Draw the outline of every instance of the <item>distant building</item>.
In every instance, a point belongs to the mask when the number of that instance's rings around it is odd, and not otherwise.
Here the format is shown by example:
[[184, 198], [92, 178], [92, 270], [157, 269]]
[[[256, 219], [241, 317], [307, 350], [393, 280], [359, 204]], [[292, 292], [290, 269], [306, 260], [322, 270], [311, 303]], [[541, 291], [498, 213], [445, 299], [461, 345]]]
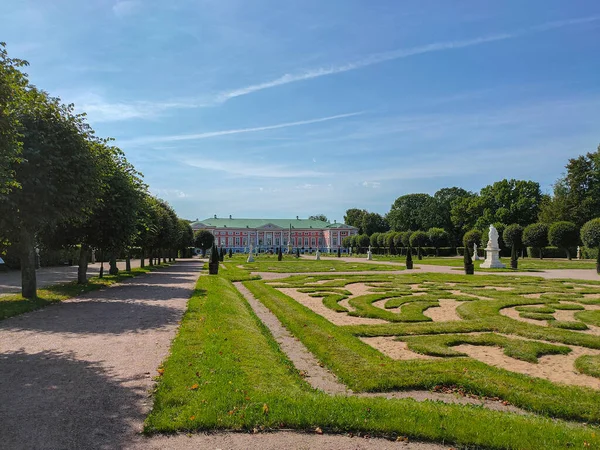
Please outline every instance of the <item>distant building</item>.
[[230, 248], [235, 252], [247, 252], [250, 244], [260, 251], [276, 251], [281, 246], [285, 252], [290, 242], [294, 252], [299, 248], [301, 252], [311, 250], [315, 251], [318, 247], [321, 251], [337, 251], [341, 246], [343, 238], [358, 234], [357, 228], [341, 223], [332, 223], [318, 220], [300, 219], [297, 215], [296, 219], [260, 219], [228, 218], [219, 218], [215, 215], [214, 217], [192, 223], [191, 226], [194, 231], [205, 229], [209, 231], [214, 235], [217, 246]]

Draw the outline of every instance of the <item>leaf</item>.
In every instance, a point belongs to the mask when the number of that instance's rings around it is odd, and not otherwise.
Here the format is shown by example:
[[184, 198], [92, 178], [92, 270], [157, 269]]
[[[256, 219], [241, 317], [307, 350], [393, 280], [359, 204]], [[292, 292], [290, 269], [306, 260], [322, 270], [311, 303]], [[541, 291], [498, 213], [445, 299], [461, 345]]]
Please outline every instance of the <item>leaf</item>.
[[267, 404], [265, 403], [262, 408], [264, 414], [267, 415], [268, 415], [269, 411], [269, 408]]
[[161, 368], [157, 369], [157, 371], [161, 377], [164, 373], [165, 369], [164, 368]]
[[189, 388], [192, 390], [197, 390], [199, 387], [200, 386], [196, 383], [195, 383]]
[[315, 433], [321, 435], [323, 434], [323, 432], [321, 428], [320, 427], [316, 427], [315, 429]]

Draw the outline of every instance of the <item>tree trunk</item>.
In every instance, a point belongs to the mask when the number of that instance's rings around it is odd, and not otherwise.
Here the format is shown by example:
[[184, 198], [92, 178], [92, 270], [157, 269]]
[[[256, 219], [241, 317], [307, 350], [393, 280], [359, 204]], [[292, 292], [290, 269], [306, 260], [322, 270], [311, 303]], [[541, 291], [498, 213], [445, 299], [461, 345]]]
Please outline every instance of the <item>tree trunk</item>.
[[153, 249], [150, 249], [149, 254], [149, 265], [151, 268], [154, 264], [153, 263]]
[[117, 268], [116, 253], [112, 251], [110, 256], [109, 263], [109, 275], [117, 275], [119, 271], [118, 266]]
[[[162, 253], [162, 260], [163, 264], [167, 262], [166, 256], [165, 252], [166, 253], [164, 249], [163, 249], [161, 253]], [[159, 259], [159, 264], [160, 262], [160, 257]]]
[[100, 259], [101, 265], [100, 267], [99, 278], [103, 278], [104, 272], [104, 265], [103, 267], [104, 259], [104, 252], [102, 249], [100, 252]]
[[140, 267], [143, 268], [145, 267], [145, 256], [144, 249], [142, 246], [141, 250], [140, 259]]
[[34, 234], [22, 227], [20, 231], [20, 243], [21, 253], [20, 257], [21, 269], [22, 291], [22, 296], [26, 298], [35, 298], [37, 294], [36, 265], [36, 254], [34, 245]]
[[539, 259], [542, 260], [543, 258], [543, 249], [541, 246], [539, 249]]
[[566, 248], [566, 252], [568, 260], [571, 261], [572, 259], [570, 252], [568, 248]]
[[87, 244], [82, 244], [80, 251], [78, 269], [78, 277], [77, 284], [83, 284], [87, 283], [87, 278], [88, 260], [90, 249]]
[[126, 270], [127, 272], [131, 272], [131, 257], [129, 252], [128, 250], [126, 257]]

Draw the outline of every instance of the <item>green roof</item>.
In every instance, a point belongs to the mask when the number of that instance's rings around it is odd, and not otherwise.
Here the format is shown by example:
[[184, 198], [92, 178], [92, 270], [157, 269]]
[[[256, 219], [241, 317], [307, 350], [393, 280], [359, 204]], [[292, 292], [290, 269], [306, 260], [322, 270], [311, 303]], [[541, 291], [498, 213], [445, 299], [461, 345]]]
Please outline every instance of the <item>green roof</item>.
[[270, 224], [274, 225], [283, 229], [295, 228], [300, 229], [321, 229], [338, 228], [342, 227], [347, 228], [353, 228], [347, 225], [339, 223], [332, 223], [318, 220], [302, 219], [258, 219], [236, 218], [208, 218], [191, 224], [192, 228], [212, 227], [219, 228], [260, 228]]

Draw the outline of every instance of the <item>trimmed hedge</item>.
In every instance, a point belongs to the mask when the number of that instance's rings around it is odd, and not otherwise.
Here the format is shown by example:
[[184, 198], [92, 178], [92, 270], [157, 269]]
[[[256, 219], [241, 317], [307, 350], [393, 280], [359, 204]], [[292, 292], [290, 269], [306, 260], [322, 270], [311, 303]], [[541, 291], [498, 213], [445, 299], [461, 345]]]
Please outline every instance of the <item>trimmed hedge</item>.
[[[567, 258], [566, 249], [550, 246], [543, 248], [543, 257], [548, 258]], [[528, 257], [533, 258], [539, 258], [539, 249], [532, 247], [527, 247], [527, 253]], [[576, 247], [570, 247], [569, 251], [572, 257], [576, 257], [577, 251]], [[582, 256], [583, 254], [583, 248], [582, 250]]]

